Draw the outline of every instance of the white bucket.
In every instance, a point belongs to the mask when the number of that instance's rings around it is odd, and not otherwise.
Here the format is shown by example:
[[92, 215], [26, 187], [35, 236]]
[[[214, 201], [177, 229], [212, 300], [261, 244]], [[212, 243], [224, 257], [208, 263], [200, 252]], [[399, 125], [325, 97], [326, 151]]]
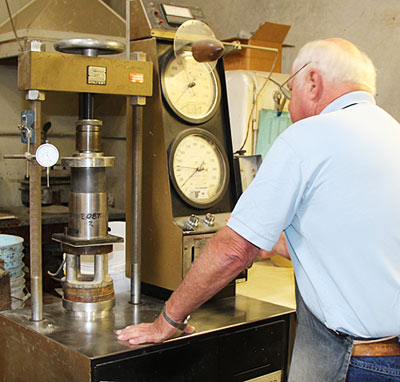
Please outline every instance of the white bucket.
[[130, 278], [126, 277], [125, 274], [125, 268], [122, 272], [114, 273], [110, 273], [110, 276], [113, 280], [114, 289], [115, 293], [119, 293], [123, 292], [130, 291], [131, 281], [130, 283]]
[[[109, 273], [114, 282], [114, 289], [115, 293], [123, 292], [130, 290], [130, 278], [125, 277], [125, 222], [116, 221], [118, 222], [109, 222], [108, 225], [110, 229], [110, 234], [124, 238], [124, 242], [113, 244], [113, 252], [108, 255], [108, 263]], [[94, 274], [94, 256], [90, 255], [81, 256], [81, 270], [82, 274]]]

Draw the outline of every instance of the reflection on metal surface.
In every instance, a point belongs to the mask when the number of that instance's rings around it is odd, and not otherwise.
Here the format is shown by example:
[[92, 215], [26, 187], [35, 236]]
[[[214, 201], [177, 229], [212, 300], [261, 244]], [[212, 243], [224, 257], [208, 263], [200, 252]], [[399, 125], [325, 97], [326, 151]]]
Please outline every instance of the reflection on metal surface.
[[[44, 306], [44, 324], [38, 325], [29, 320], [30, 315], [28, 310], [0, 312], [0, 314], [7, 318], [28, 329], [33, 330], [48, 338], [58, 342], [72, 350], [78, 351], [89, 357], [98, 357], [127, 351], [140, 346], [129, 345], [126, 341], [120, 341], [116, 339], [115, 331], [133, 323], [153, 322], [158, 316], [164, 306], [164, 302], [147, 296], [143, 296], [143, 304], [139, 305], [129, 304], [129, 292], [116, 295], [116, 305], [113, 311], [101, 317], [81, 316], [65, 311], [62, 306], [61, 302]], [[196, 332], [189, 336], [194, 336], [240, 325], [293, 312], [293, 309], [242, 296], [222, 298], [215, 302], [208, 302], [191, 315], [190, 324], [196, 328]], [[179, 340], [179, 334], [169, 341]], [[49, 329], [48, 323], [51, 323], [51, 329]]]

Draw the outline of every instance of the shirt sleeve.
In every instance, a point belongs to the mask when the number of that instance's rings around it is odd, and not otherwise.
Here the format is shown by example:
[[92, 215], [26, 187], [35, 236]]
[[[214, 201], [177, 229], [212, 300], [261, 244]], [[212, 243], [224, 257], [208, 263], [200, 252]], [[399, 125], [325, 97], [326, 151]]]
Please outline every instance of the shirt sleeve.
[[232, 213], [228, 226], [251, 243], [260, 248], [270, 251], [277, 241], [281, 232], [291, 224], [299, 207], [305, 187], [304, 174], [301, 162], [292, 148], [282, 137], [278, 137], [265, 158], [255, 178], [239, 199]]

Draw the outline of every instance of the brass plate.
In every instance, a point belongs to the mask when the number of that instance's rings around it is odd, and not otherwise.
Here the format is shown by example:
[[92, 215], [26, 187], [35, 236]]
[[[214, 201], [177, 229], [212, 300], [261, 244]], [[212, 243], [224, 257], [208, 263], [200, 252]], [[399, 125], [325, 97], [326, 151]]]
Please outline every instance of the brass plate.
[[151, 29], [151, 35], [152, 37], [156, 37], [164, 39], [173, 40], [175, 36], [176, 31], [171, 31], [155, 29]]

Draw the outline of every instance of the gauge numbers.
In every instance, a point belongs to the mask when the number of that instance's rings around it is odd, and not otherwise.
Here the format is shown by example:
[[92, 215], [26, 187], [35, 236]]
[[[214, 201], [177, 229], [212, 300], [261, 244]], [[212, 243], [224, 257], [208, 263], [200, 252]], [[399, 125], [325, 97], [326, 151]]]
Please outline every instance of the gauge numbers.
[[173, 144], [170, 154], [170, 172], [173, 183], [179, 195], [188, 203], [193, 206], [200, 208], [207, 208], [216, 203], [224, 193], [228, 184], [227, 159], [222, 149], [215, 138], [209, 133], [196, 128], [196, 132], [186, 133], [178, 137]]
[[[215, 71], [210, 71], [208, 64], [195, 61], [190, 51], [185, 53], [179, 62], [171, 54], [162, 72], [162, 88], [164, 97], [171, 108], [178, 116], [186, 121], [197, 124], [202, 123], [210, 119], [216, 112], [220, 99], [220, 84], [218, 76]], [[178, 63], [184, 60], [184, 64]]]

